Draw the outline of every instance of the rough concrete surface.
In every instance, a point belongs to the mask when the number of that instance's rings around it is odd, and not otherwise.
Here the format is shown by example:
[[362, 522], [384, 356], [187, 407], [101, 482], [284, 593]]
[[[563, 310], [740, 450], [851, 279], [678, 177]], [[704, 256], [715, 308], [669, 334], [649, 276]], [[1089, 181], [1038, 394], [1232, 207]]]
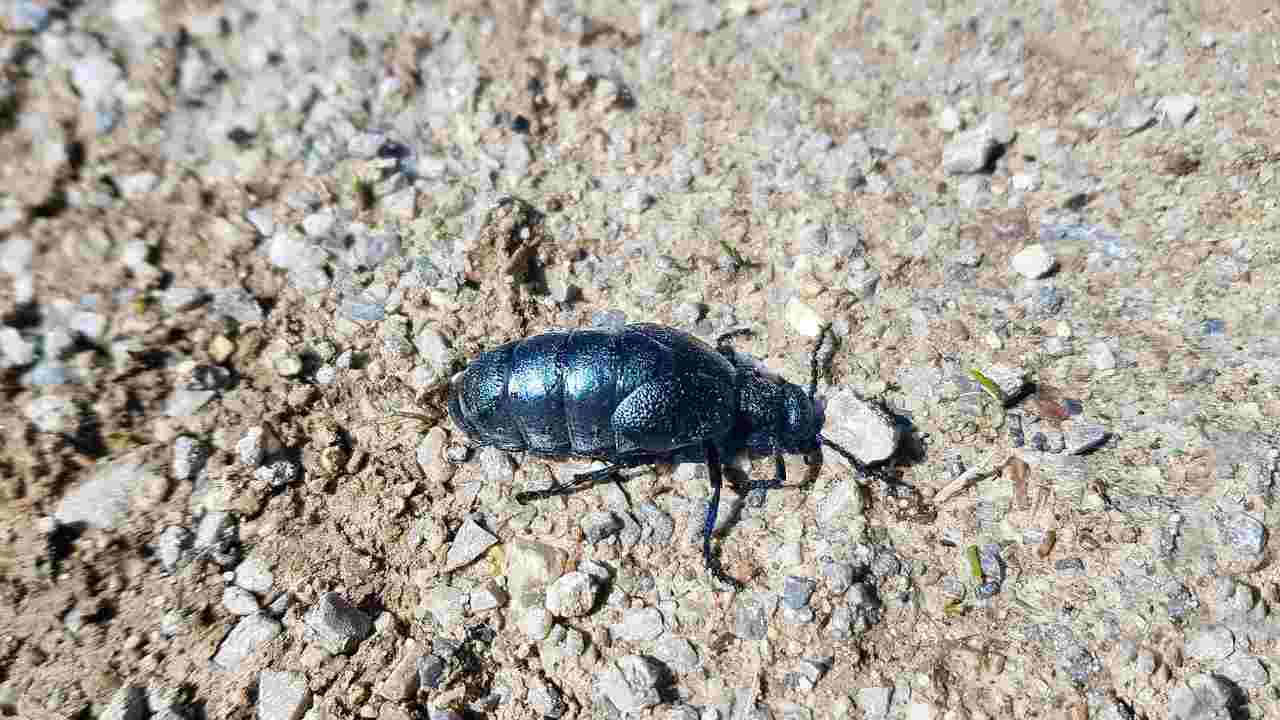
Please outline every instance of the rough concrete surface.
[[[1049, 2], [813, 1], [212, 2], [10, 0], [0, 17], [0, 717], [581, 718], [1259, 718], [1280, 716], [1280, 580], [1276, 568], [1280, 470], [1280, 10], [1263, 0]], [[663, 322], [707, 339], [743, 327], [733, 347], [765, 370], [807, 387], [813, 343], [829, 324], [835, 340], [818, 353], [818, 398], [833, 398], [826, 424], [877, 464], [864, 476], [835, 452], [815, 466], [787, 457], [787, 486], [764, 495], [726, 488], [713, 546], [741, 591], [712, 580], [700, 555], [709, 474], [699, 464], [632, 468], [628, 482], [521, 505], [516, 493], [544, 489], [595, 466], [471, 447], [447, 416], [447, 380], [481, 351], [549, 329], [627, 322]], [[772, 459], [735, 459], [730, 485], [773, 477]]]

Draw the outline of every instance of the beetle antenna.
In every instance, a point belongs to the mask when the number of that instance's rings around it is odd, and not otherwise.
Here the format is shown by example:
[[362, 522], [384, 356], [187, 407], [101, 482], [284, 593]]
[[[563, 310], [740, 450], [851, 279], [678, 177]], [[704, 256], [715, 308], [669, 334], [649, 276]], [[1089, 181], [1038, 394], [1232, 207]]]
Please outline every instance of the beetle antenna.
[[823, 445], [830, 447], [845, 458], [862, 475], [866, 476], [866, 466], [850, 452], [820, 433], [818, 437]]
[[811, 403], [816, 403], [816, 390], [818, 378], [819, 366], [819, 354], [826, 338], [826, 334], [830, 332], [830, 324], [825, 324], [820, 330], [817, 342], [812, 352], [811, 359], [811, 377], [809, 391], [809, 398]]

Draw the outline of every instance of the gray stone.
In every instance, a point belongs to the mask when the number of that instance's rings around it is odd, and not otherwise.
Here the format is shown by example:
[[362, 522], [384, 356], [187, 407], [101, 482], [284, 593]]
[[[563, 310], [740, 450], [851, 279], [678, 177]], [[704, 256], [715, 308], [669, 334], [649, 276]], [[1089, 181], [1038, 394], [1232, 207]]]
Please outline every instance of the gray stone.
[[936, 122], [938, 129], [946, 133], [951, 133], [959, 130], [962, 124], [962, 119], [957, 109], [951, 105], [947, 105], [940, 111]]
[[1218, 518], [1217, 525], [1219, 542], [1238, 554], [1246, 556], [1258, 556], [1262, 554], [1265, 545], [1266, 535], [1266, 527], [1257, 519], [1243, 512], [1224, 513]]
[[478, 613], [496, 609], [506, 604], [508, 598], [506, 592], [493, 580], [491, 580], [472, 590], [469, 597], [469, 609], [471, 613]]
[[863, 710], [865, 720], [874, 720], [887, 717], [893, 696], [894, 688], [890, 687], [872, 687], [859, 689], [857, 693], [857, 706]]
[[271, 601], [266, 611], [269, 616], [277, 618], [283, 617], [293, 603], [293, 595], [288, 592], [282, 592]]
[[421, 656], [417, 662], [417, 671], [418, 681], [421, 688], [434, 689], [438, 688], [443, 681], [446, 670], [446, 661], [437, 654]]
[[265, 594], [271, 589], [274, 578], [269, 566], [266, 562], [255, 556], [251, 556], [239, 564], [235, 570], [234, 580], [236, 585], [246, 590], [259, 595]]
[[149, 484], [152, 471], [144, 465], [130, 460], [119, 460], [109, 464], [100, 465], [89, 479], [63, 497], [55, 508], [54, 517], [62, 525], [85, 525], [100, 529], [110, 529], [123, 522], [127, 516], [132, 496]]
[[952, 175], [978, 173], [985, 169], [999, 145], [988, 127], [984, 126], [969, 131], [956, 134], [943, 148], [942, 165], [945, 172]]
[[827, 628], [827, 634], [832, 640], [843, 641], [851, 639], [854, 635], [854, 630], [856, 619], [856, 615], [853, 609], [846, 603], [839, 603], [832, 610], [828, 619]]
[[773, 608], [766, 600], [756, 595], [743, 594], [739, 596], [735, 604], [733, 634], [737, 637], [744, 640], [762, 640], [766, 635], [769, 617]]
[[216, 318], [223, 317], [231, 319], [242, 324], [257, 323], [262, 322], [265, 318], [265, 314], [257, 300], [247, 291], [242, 288], [222, 288], [211, 291], [210, 313]]
[[1105, 371], [1115, 369], [1117, 362], [1114, 354], [1108, 345], [1101, 340], [1090, 345], [1087, 352], [1088, 357], [1094, 368], [1100, 371]]
[[1196, 98], [1188, 94], [1163, 96], [1156, 104], [1156, 109], [1169, 125], [1176, 128], [1184, 127], [1198, 110], [1198, 102]]
[[1269, 676], [1265, 665], [1255, 656], [1243, 654], [1237, 654], [1218, 666], [1217, 673], [1234, 683], [1246, 691], [1257, 689], [1266, 686], [1269, 681]]
[[419, 330], [414, 339], [414, 345], [421, 358], [442, 373], [446, 373], [454, 361], [456, 356], [449, 338], [434, 328], [426, 327]]
[[317, 643], [332, 655], [347, 654], [353, 651], [359, 643], [369, 636], [374, 628], [372, 622], [365, 613], [353, 607], [339, 593], [329, 592], [320, 596], [315, 605], [304, 617], [305, 627], [304, 636], [306, 640]]
[[269, 425], [257, 425], [248, 429], [245, 434], [236, 444], [236, 455], [241, 464], [251, 468], [255, 468], [261, 465], [266, 459], [282, 450], [282, 445]]
[[784, 606], [794, 610], [798, 610], [807, 606], [816, 587], [816, 582], [811, 579], [797, 576], [787, 576], [784, 580], [783, 592], [781, 601]]
[[656, 641], [652, 648], [652, 656], [678, 674], [685, 674], [695, 671], [700, 665], [698, 654], [692, 643], [684, 638], [671, 635], [667, 635]]
[[784, 685], [802, 692], [809, 692], [813, 690], [832, 664], [830, 659], [819, 660], [811, 659], [802, 659], [793, 670], [784, 676]]
[[272, 210], [267, 207], [250, 208], [245, 214], [245, 218], [255, 229], [261, 237], [271, 237], [275, 232], [276, 228], [276, 224]]
[[315, 239], [323, 239], [332, 233], [336, 224], [336, 218], [333, 212], [329, 211], [323, 211], [310, 214], [303, 218], [302, 223], [303, 232], [309, 237]]
[[377, 322], [382, 320], [387, 313], [383, 302], [363, 297], [350, 297], [343, 300], [339, 312], [342, 316], [356, 322]]
[[622, 714], [632, 714], [657, 705], [661, 702], [658, 686], [661, 676], [660, 669], [645, 657], [637, 655], [626, 655], [611, 662], [596, 676], [596, 683], [602, 695]]
[[543, 718], [559, 718], [565, 713], [566, 707], [560, 692], [555, 686], [547, 682], [535, 679], [528, 688], [525, 699], [527, 704]]
[[241, 616], [252, 615], [260, 611], [259, 605], [255, 596], [245, 589], [235, 586], [228, 586], [223, 590], [222, 604], [230, 613]]
[[[902, 433], [893, 418], [878, 405], [861, 398], [851, 390], [839, 390], [829, 397], [825, 411], [826, 417], [824, 432], [832, 441], [842, 446], [864, 464], [876, 463], [886, 460], [895, 453]], [[837, 463], [847, 467], [850, 463], [839, 453], [831, 453], [838, 459]]]
[[256, 480], [267, 483], [271, 488], [280, 488], [289, 486], [297, 480], [299, 475], [299, 468], [295, 463], [289, 460], [281, 459], [269, 463], [256, 469], [253, 474]]
[[1258, 598], [1254, 588], [1244, 583], [1232, 582], [1228, 577], [1219, 577], [1219, 581], [1224, 583], [1225, 587], [1218, 588], [1218, 598], [1217, 613], [1218, 617], [1240, 621], [1245, 619], [1250, 612], [1257, 604]]
[[1062, 575], [1073, 576], [1081, 576], [1085, 574], [1085, 565], [1083, 560], [1078, 557], [1071, 557], [1069, 558], [1063, 558], [1055, 561], [1055, 570]]
[[45, 395], [33, 399], [26, 407], [26, 416], [39, 432], [52, 433], [63, 433], [73, 430], [78, 416], [78, 411], [73, 401], [69, 398], [50, 395]]
[[1064, 438], [1065, 443], [1064, 452], [1070, 455], [1079, 455], [1095, 449], [1105, 443], [1109, 435], [1105, 427], [1094, 423], [1075, 421], [1068, 430]]
[[199, 439], [184, 435], [174, 439], [171, 469], [174, 479], [182, 481], [193, 480], [203, 468], [208, 456], [208, 449]]
[[166, 401], [163, 412], [166, 417], [174, 417], [179, 418], [192, 416], [216, 396], [216, 391], [195, 389], [184, 387], [178, 387], [171, 392]]
[[1033, 244], [1025, 247], [1012, 257], [1010, 263], [1013, 270], [1019, 274], [1029, 279], [1038, 279], [1047, 275], [1056, 267], [1057, 262], [1053, 255], [1041, 244]]
[[506, 452], [490, 446], [486, 446], [480, 450], [478, 459], [480, 464], [482, 474], [487, 481], [502, 486], [508, 486], [514, 481], [515, 467], [513, 461]]
[[1233, 702], [1231, 688], [1224, 679], [1208, 674], [1191, 675], [1184, 683], [1178, 685], [1169, 693], [1167, 711], [1169, 720], [1229, 720], [1228, 709]]
[[595, 604], [597, 589], [597, 580], [589, 574], [574, 570], [562, 576], [549, 586], [546, 595], [546, 609], [557, 617], [580, 617], [589, 613]]
[[827, 560], [823, 562], [821, 570], [828, 589], [833, 594], [842, 594], [847, 591], [855, 579], [855, 569], [852, 564]]
[[298, 672], [284, 672], [264, 670], [259, 673], [257, 713], [258, 720], [299, 720], [311, 706], [312, 696], [305, 674]]
[[1101, 664], [1084, 643], [1079, 640], [1066, 624], [1048, 624], [1035, 629], [1052, 647], [1052, 652], [1058, 668], [1075, 682], [1082, 684], [1087, 683], [1093, 675], [1101, 671]]
[[633, 212], [643, 212], [652, 206], [657, 201], [652, 195], [640, 188], [636, 188], [628, 191], [624, 194], [621, 200], [621, 204], [624, 209]]
[[191, 533], [182, 527], [174, 526], [168, 526], [161, 534], [157, 541], [157, 555], [163, 567], [168, 571], [174, 570], [181, 560], [184, 550], [191, 545], [192, 538]]
[[1189, 588], [1181, 584], [1177, 584], [1167, 592], [1167, 603], [1168, 613], [1171, 619], [1178, 620], [1183, 620], [1191, 616], [1199, 607], [1199, 599]]
[[844, 596], [852, 608], [867, 610], [878, 608], [880, 604], [877, 592], [874, 585], [866, 582], [854, 582]]
[[607, 511], [597, 511], [586, 514], [579, 523], [583, 531], [589, 541], [593, 543], [599, 542], [619, 532], [624, 527], [624, 523], [614, 513]]
[[669, 545], [674, 534], [675, 524], [672, 517], [651, 503], [646, 503], [636, 508], [636, 517], [643, 527], [640, 541], [647, 544], [665, 547]]
[[189, 689], [163, 685], [152, 684], [147, 687], [147, 701], [151, 714], [152, 720], [184, 720], [192, 714], [191, 701], [191, 693]]
[[647, 607], [627, 611], [620, 622], [610, 626], [611, 635], [617, 640], [637, 642], [657, 639], [665, 630], [665, 624], [661, 613], [657, 608]]
[[3, 325], [0, 329], [0, 367], [19, 367], [31, 364], [35, 358], [35, 344], [22, 337], [21, 333], [15, 328]]
[[469, 564], [484, 554], [491, 547], [499, 542], [498, 538], [481, 526], [474, 519], [468, 518], [463, 523], [450, 546], [446, 558], [445, 572], [450, 572]]
[[212, 660], [215, 667], [228, 672], [236, 672], [242, 663], [250, 657], [263, 645], [271, 641], [282, 632], [283, 627], [277, 620], [261, 615], [250, 615], [241, 619], [222, 642]]
[[1224, 660], [1235, 652], [1235, 637], [1231, 630], [1224, 626], [1219, 625], [1201, 629], [1187, 638], [1186, 643], [1186, 653], [1189, 658], [1210, 663]]
[[221, 511], [210, 511], [205, 513], [198, 526], [193, 545], [196, 550], [217, 550], [235, 542], [236, 520], [230, 513]]
[[107, 705], [99, 716], [99, 720], [144, 720], [150, 716], [150, 712], [145, 689], [138, 686], [128, 685], [121, 688], [115, 692]]

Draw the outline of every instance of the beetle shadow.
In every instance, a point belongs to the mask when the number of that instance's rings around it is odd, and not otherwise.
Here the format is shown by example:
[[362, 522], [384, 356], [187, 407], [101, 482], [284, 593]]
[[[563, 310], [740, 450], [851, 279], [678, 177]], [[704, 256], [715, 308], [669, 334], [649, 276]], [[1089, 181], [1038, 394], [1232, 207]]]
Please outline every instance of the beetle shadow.
[[900, 437], [899, 447], [885, 464], [897, 467], [910, 467], [924, 463], [927, 459], [928, 449], [926, 437], [920, 433], [909, 413], [897, 411], [887, 406], [883, 407], [892, 419]]

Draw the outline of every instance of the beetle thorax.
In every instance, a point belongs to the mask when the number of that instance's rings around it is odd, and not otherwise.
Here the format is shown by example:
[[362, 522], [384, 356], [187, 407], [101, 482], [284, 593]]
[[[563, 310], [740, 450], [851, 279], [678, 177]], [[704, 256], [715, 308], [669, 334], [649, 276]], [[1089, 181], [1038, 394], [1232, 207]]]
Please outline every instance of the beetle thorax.
[[737, 430], [741, 443], [748, 449], [759, 454], [770, 454], [776, 449], [789, 454], [808, 453], [818, 446], [818, 434], [821, 428], [818, 413], [803, 388], [783, 380], [768, 377], [754, 370], [741, 369], [738, 378], [739, 404]]

